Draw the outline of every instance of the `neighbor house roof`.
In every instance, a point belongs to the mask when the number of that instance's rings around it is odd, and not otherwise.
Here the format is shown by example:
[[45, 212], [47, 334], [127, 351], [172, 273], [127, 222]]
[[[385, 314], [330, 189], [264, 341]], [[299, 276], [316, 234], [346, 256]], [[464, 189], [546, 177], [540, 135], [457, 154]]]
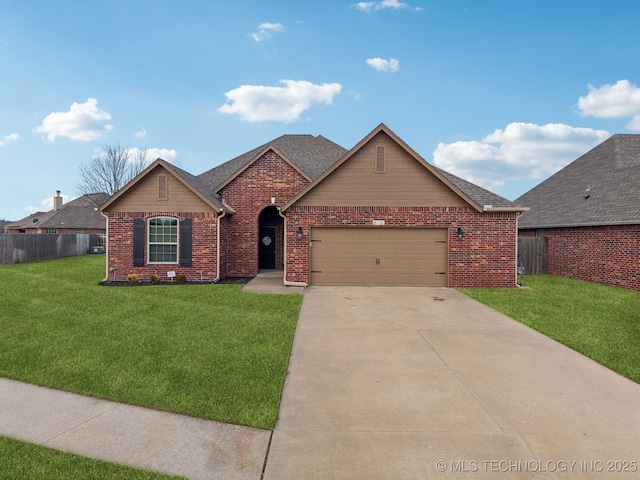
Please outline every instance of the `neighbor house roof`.
[[519, 219], [519, 228], [540, 228], [640, 224], [640, 135], [626, 134], [616, 134], [611, 137], [517, 199], [516, 202], [528, 205], [532, 208]]
[[279, 137], [254, 149], [200, 174], [197, 177], [216, 192], [232, 180], [270, 149], [274, 150], [310, 181], [315, 179], [346, 153], [347, 150], [322, 136], [304, 135], [292, 135], [288, 134]]
[[20, 220], [9, 224], [5, 226], [5, 231], [32, 228], [60, 228], [83, 229], [106, 229], [106, 219], [96, 210], [98, 206], [109, 198], [109, 194], [103, 193], [84, 195], [69, 202], [63, 205], [57, 210], [51, 210], [47, 212], [37, 212], [26, 217]]

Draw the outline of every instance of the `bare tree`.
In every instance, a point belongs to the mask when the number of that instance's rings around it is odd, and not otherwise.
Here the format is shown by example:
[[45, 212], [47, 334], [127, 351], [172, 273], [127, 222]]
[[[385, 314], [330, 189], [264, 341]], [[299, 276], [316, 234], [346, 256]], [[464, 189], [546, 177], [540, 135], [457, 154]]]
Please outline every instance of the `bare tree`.
[[103, 147], [103, 151], [96, 155], [86, 164], [81, 164], [79, 170], [79, 179], [74, 185], [75, 191], [81, 195], [100, 193], [114, 194], [145, 169], [149, 164], [146, 147], [144, 150], [123, 148], [120, 144], [108, 144]]

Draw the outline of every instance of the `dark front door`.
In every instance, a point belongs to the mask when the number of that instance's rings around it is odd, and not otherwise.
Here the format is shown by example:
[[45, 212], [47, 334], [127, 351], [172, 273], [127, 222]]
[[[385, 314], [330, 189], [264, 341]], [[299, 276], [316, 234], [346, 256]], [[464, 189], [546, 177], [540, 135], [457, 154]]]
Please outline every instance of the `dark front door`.
[[259, 269], [275, 269], [276, 261], [276, 227], [259, 227]]

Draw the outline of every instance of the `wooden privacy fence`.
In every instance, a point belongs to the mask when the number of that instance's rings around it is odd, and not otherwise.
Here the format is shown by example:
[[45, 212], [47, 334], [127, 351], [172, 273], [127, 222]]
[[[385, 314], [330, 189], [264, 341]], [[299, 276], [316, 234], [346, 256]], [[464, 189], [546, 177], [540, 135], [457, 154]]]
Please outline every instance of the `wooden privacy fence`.
[[95, 234], [0, 234], [0, 264], [9, 264], [29, 262], [87, 254], [93, 246], [99, 245], [99, 235]]
[[546, 243], [544, 237], [518, 237], [518, 262], [523, 264], [524, 270], [524, 274], [547, 274], [547, 260]]

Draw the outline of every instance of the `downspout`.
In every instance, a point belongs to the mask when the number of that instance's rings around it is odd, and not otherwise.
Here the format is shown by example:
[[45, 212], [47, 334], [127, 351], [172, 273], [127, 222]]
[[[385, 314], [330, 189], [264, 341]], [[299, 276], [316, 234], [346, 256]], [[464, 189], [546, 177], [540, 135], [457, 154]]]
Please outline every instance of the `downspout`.
[[[519, 230], [518, 225], [519, 217], [525, 212], [516, 212], [515, 223], [516, 230], [515, 247], [516, 254], [515, 277], [515, 282], [516, 286], [520, 286], [518, 283], [518, 244]], [[523, 286], [524, 284], [524, 273], [523, 275]]]
[[217, 248], [216, 271], [216, 277], [212, 283], [217, 283], [220, 279], [220, 259], [221, 255], [220, 251], [221, 243], [220, 237], [221, 237], [220, 231], [221, 225], [221, 220], [226, 214], [226, 212], [223, 208], [222, 214], [217, 216]]
[[109, 247], [109, 217], [100, 210], [100, 214], [105, 218], [106, 224], [106, 230], [105, 259], [105, 270], [106, 276], [103, 280], [103, 282], [109, 282], [109, 251], [108, 253]]
[[285, 286], [306, 287], [309, 285], [304, 282], [293, 282], [287, 280], [287, 224], [286, 217], [278, 207], [278, 212], [280, 216], [284, 219], [284, 246], [283, 244], [284, 252], [284, 271], [283, 282]]

